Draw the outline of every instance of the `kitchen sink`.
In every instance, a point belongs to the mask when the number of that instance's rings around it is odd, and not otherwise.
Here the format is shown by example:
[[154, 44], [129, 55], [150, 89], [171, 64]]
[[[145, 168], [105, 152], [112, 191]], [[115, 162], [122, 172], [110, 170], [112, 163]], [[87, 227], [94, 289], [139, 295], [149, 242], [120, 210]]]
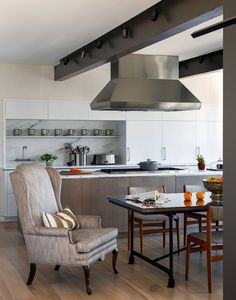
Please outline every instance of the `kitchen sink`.
[[21, 159], [23, 158], [17, 158], [13, 161], [35, 161], [33, 159], [29, 158]]

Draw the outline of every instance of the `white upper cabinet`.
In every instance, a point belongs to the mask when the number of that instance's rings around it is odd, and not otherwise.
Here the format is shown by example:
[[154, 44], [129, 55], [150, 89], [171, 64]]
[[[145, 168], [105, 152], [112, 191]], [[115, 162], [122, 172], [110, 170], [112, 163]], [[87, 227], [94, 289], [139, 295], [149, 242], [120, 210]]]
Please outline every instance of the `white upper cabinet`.
[[5, 105], [6, 119], [48, 119], [48, 101], [46, 100], [24, 100], [18, 99], [20, 100], [15, 99], [17, 100], [6, 100]]
[[195, 162], [196, 156], [196, 122], [178, 121], [162, 121], [162, 163], [191, 163]]
[[205, 157], [206, 161], [206, 163], [209, 163], [217, 161], [218, 159], [223, 157], [223, 123], [221, 122], [198, 122], [197, 125], [197, 145], [199, 148], [199, 152]]
[[127, 126], [126, 137], [127, 141], [126, 158], [127, 164], [135, 164], [148, 159], [160, 161], [161, 157], [161, 121], [127, 121]]
[[87, 101], [73, 100], [49, 100], [49, 119], [54, 120], [88, 120], [88, 110], [89, 110]]
[[208, 103], [203, 103], [201, 108], [200, 110], [196, 112], [198, 122], [199, 121], [223, 121], [223, 102], [219, 103], [211, 104], [213, 103], [206, 104]]
[[127, 112], [127, 120], [138, 120], [142, 121], [148, 120], [146, 121], [155, 120], [153, 121], [157, 120], [157, 121], [162, 119], [162, 113], [157, 111], [131, 111]]
[[196, 112], [195, 110], [193, 111], [184, 111], [166, 112], [162, 112], [162, 120], [179, 121], [196, 121]]
[[118, 111], [103, 111], [91, 110], [89, 105], [89, 120], [126, 120], [126, 112]]

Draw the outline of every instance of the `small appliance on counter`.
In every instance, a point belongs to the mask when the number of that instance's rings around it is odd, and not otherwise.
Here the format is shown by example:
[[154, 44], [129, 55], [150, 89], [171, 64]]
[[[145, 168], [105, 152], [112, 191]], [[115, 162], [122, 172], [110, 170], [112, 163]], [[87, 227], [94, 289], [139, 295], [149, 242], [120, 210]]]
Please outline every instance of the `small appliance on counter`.
[[116, 159], [115, 154], [111, 153], [109, 154], [96, 154], [94, 155], [92, 164], [99, 165], [105, 165], [116, 164]]

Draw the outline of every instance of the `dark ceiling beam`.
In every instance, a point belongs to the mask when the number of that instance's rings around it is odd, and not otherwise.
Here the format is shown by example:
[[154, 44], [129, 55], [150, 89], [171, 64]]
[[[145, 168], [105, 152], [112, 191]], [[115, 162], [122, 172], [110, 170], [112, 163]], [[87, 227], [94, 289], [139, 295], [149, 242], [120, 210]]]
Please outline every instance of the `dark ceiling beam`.
[[223, 50], [219, 50], [214, 52], [199, 56], [188, 60], [182, 61], [179, 64], [179, 78], [181, 78], [198, 74], [214, 71], [223, 68]]
[[[55, 80], [63, 80], [82, 73], [128, 54], [165, 39], [199, 24], [205, 21], [220, 15], [223, 13], [222, 0], [163, 0], [150, 8], [124, 23], [107, 33], [81, 48], [61, 59], [59, 64], [54, 67], [54, 74]], [[93, 21], [88, 19], [88, 23]]]

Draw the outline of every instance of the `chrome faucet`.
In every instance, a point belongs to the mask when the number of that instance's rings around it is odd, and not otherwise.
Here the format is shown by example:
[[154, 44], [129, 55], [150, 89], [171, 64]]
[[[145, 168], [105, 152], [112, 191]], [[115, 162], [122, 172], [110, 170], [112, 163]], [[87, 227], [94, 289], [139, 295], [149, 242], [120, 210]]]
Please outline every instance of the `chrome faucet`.
[[27, 146], [23, 146], [22, 149], [22, 160], [26, 159], [25, 158], [25, 151], [27, 150]]

